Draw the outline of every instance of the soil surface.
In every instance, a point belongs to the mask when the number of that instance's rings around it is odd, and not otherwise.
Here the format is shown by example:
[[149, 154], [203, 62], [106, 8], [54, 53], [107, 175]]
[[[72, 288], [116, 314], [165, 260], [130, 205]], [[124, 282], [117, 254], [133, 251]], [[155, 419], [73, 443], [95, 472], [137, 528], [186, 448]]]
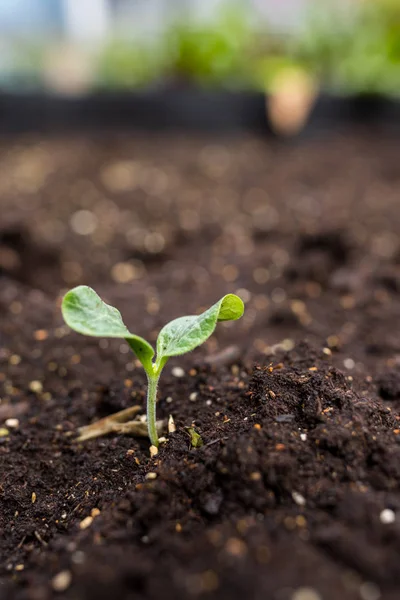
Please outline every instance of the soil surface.
[[[101, 136], [89, 138], [2, 139], [0, 152], [0, 597], [12, 600], [82, 600], [178, 598], [184, 600], [396, 600], [400, 594], [400, 210], [399, 140], [358, 132], [288, 144], [252, 138], [162, 136]], [[85, 338], [69, 331], [60, 318], [60, 299], [67, 289], [81, 283], [92, 285], [105, 300], [119, 308], [130, 330], [154, 342], [161, 326], [173, 318], [205, 309], [227, 292], [237, 292], [246, 303], [246, 314], [238, 323], [220, 324], [214, 336], [199, 350], [168, 363], [160, 383], [158, 415], [165, 420], [172, 414], [177, 431], [169, 433], [157, 456], [150, 458], [148, 439], [113, 435], [78, 444], [75, 440], [78, 427], [132, 405], [144, 405], [146, 377], [125, 342]], [[201, 436], [203, 446], [193, 448], [189, 427]]]

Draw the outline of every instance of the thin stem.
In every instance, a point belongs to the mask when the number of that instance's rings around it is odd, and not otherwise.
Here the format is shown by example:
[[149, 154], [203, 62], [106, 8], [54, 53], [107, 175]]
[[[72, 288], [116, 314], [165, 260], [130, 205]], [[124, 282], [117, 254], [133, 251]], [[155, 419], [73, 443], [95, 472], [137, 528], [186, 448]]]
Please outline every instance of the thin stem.
[[160, 374], [153, 374], [147, 373], [148, 384], [147, 397], [147, 414], [148, 430], [150, 441], [153, 446], [158, 447], [159, 443], [158, 438], [156, 423], [156, 409], [157, 391], [159, 378]]

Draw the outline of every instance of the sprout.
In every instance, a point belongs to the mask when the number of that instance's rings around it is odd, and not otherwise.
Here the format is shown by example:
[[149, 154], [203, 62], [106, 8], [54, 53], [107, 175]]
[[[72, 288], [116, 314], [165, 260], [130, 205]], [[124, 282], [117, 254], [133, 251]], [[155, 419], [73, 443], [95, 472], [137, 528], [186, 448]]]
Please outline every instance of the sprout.
[[156, 359], [154, 349], [146, 340], [129, 332], [123, 321], [119, 311], [115, 308], [104, 303], [94, 290], [86, 286], [78, 286], [67, 293], [63, 299], [62, 306], [62, 312], [65, 322], [74, 330], [82, 334], [99, 337], [121, 338], [125, 339], [141, 363], [146, 373], [148, 382], [147, 399], [147, 416], [148, 434], [152, 445], [158, 447], [159, 442], [157, 433], [156, 410], [156, 403], [158, 383], [162, 370], [170, 357], [181, 355], [191, 351], [206, 341], [214, 331], [218, 321], [238, 320], [243, 314], [244, 308], [242, 300], [234, 294], [228, 294], [222, 298], [210, 308], [199, 315], [180, 317], [165, 325], [160, 332], [156, 344], [157, 352]]

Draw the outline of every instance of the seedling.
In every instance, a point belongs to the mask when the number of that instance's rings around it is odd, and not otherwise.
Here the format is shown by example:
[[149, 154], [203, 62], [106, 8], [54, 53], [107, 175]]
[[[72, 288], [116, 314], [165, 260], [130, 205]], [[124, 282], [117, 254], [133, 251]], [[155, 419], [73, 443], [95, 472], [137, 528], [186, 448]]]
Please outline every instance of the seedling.
[[129, 345], [141, 363], [146, 373], [148, 382], [147, 397], [147, 418], [148, 434], [152, 445], [158, 447], [159, 442], [158, 438], [156, 416], [156, 401], [159, 378], [164, 367], [170, 357], [181, 355], [191, 351], [205, 342], [214, 331], [218, 321], [238, 320], [243, 314], [244, 308], [242, 300], [234, 294], [228, 294], [222, 298], [210, 308], [199, 315], [180, 317], [166, 324], [159, 333], [156, 345], [157, 353], [156, 358], [154, 348], [143, 338], [129, 332], [122, 320], [120, 312], [115, 308], [104, 303], [94, 290], [86, 286], [78, 286], [67, 293], [62, 302], [62, 312], [65, 322], [74, 330], [82, 334], [99, 337], [124, 338]]

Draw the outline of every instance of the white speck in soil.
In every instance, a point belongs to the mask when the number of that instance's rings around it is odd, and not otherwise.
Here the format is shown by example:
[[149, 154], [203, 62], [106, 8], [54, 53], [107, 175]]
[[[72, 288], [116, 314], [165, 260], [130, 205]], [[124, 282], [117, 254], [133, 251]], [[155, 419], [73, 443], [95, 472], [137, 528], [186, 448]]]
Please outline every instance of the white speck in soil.
[[382, 510], [379, 517], [382, 524], [390, 524], [394, 522], [396, 518], [396, 516], [393, 510], [389, 509], [386, 509]]
[[306, 499], [299, 493], [295, 491], [292, 492], [292, 497], [295, 503], [299, 506], [304, 506], [306, 503]]
[[354, 360], [350, 358], [346, 358], [343, 362], [345, 368], [350, 370], [354, 368], [355, 366], [355, 362]]
[[171, 372], [173, 376], [179, 378], [184, 377], [185, 373], [185, 371], [180, 367], [174, 367]]
[[64, 570], [55, 575], [52, 580], [52, 587], [54, 591], [58, 592], [62, 592], [66, 590], [70, 586], [72, 579], [72, 575], [70, 571]]

